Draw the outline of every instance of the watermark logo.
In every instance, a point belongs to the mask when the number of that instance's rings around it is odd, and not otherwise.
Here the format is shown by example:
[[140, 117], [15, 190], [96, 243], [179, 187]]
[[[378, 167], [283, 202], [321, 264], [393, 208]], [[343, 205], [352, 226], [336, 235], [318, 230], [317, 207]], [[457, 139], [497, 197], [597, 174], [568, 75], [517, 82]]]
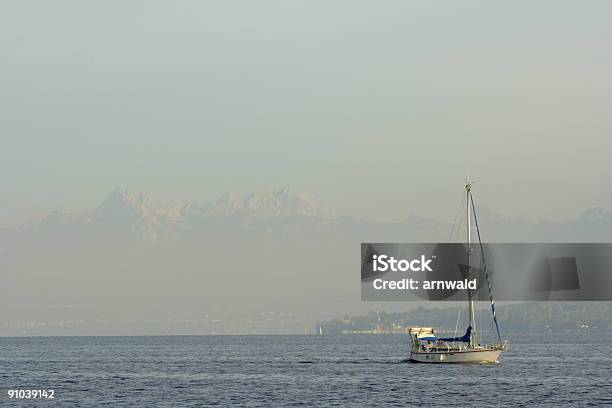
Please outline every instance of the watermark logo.
[[469, 247], [464, 243], [363, 243], [361, 247], [361, 288], [362, 300], [381, 301], [397, 300], [402, 301], [435, 300], [461, 301], [470, 298], [476, 300], [488, 300], [494, 292], [496, 300], [511, 301], [552, 300], [583, 301], [612, 301], [612, 243], [472, 243]]
[[416, 272], [419, 271], [423, 272], [426, 271], [433, 272], [430, 265], [435, 256], [429, 259], [424, 255], [417, 259], [408, 260], [406, 259], [396, 259], [392, 256], [382, 255], [373, 255], [373, 272], [382, 272], [391, 271], [395, 272], [399, 271], [403, 272], [412, 271]]

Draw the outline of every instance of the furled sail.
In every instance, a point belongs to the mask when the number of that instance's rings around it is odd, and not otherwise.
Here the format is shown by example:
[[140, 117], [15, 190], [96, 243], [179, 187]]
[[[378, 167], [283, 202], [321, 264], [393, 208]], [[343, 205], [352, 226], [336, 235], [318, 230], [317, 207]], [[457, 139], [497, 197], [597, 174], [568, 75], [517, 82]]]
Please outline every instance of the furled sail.
[[438, 340], [449, 342], [460, 342], [469, 343], [471, 335], [472, 330], [472, 326], [468, 326], [468, 327], [464, 336], [458, 337], [441, 338]]
[[487, 282], [490, 301], [492, 311], [493, 319], [495, 325], [498, 338], [501, 343], [501, 339], [500, 332], [498, 322], [496, 316], [495, 306], [493, 296], [493, 294], [489, 278], [488, 273], [484, 252], [483, 245], [481, 240], [480, 231], [476, 214], [475, 206], [472, 194], [470, 191], [471, 204], [473, 212], [477, 233], [480, 249], [482, 262], [485, 275]]

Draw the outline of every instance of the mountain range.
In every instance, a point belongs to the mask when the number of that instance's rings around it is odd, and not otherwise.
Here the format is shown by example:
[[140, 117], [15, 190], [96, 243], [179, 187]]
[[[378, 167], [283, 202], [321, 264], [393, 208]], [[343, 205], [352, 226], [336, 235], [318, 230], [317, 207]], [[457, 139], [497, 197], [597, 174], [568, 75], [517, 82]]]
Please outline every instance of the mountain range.
[[[100, 235], [109, 233], [122, 238], [143, 240], [151, 243], [188, 236], [195, 233], [236, 232], [236, 229], [287, 233], [290, 229], [298, 233], [310, 232], [343, 231], [360, 236], [365, 241], [446, 241], [453, 240], [452, 232], [458, 233], [457, 226], [447, 222], [411, 215], [401, 222], [381, 222], [337, 215], [318, 198], [310, 194], [295, 192], [287, 188], [270, 189], [262, 188], [245, 195], [228, 193], [211, 203], [201, 204], [187, 204], [164, 208], [157, 206], [150, 195], [143, 192], [132, 194], [128, 190], [116, 187], [99, 206], [91, 210], [78, 213], [67, 213], [53, 212], [44, 216], [28, 220], [15, 229], [6, 229], [1, 232], [4, 239], [42, 235], [47, 236], [73, 234]], [[477, 211], [485, 240], [501, 242], [612, 242], [612, 211], [599, 207], [586, 210], [575, 219], [562, 222], [539, 221], [535, 222], [504, 217], [481, 205]]]
[[[262, 188], [244, 196], [234, 193], [228, 193], [211, 203], [201, 205], [195, 204], [187, 204], [164, 208], [156, 206], [151, 196], [143, 192], [131, 194], [128, 190], [116, 187], [99, 206], [91, 210], [78, 213], [67, 213], [53, 212], [41, 217], [30, 219], [14, 230], [4, 230], [4, 236], [25, 236], [31, 234], [62, 234], [72, 231], [95, 234], [113, 232], [127, 238], [134, 238], [152, 242], [205, 228], [207, 224], [216, 225], [223, 221], [237, 220], [243, 227], [280, 218], [302, 217], [311, 219], [332, 220], [334, 216], [333, 212], [312, 195], [292, 191], [287, 188], [271, 189]], [[230, 221], [229, 225], [236, 224]]]
[[[360, 242], [444, 242], [461, 240], [465, 230], [448, 222], [411, 215], [399, 222], [382, 222], [337, 215], [314, 196], [286, 189], [260, 189], [246, 195], [228, 194], [209, 204], [191, 204], [162, 208], [146, 193], [133, 194], [118, 187], [97, 208], [77, 213], [54, 212], [25, 222], [17, 227], [0, 231], [0, 269], [4, 278], [0, 290], [0, 335], [66, 333], [87, 334], [218, 333], [294, 333], [312, 329], [314, 323], [347, 313], [365, 313], [376, 305], [360, 300]], [[587, 210], [575, 219], [564, 222], [532, 222], [503, 217], [481, 205], [478, 211], [483, 240], [490, 242], [612, 242], [612, 212], [599, 208]], [[384, 305], [385, 309], [406, 307], [397, 302]], [[71, 331], [66, 332], [62, 322], [73, 322]], [[179, 322], [207, 322], [187, 325]]]

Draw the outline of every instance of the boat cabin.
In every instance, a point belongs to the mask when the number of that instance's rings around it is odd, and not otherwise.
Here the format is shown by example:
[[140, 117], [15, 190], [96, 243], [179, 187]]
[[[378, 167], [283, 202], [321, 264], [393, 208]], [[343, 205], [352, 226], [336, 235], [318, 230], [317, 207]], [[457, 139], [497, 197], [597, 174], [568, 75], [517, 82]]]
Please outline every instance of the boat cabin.
[[471, 327], [469, 327], [465, 335], [460, 337], [444, 338], [437, 337], [432, 327], [426, 328], [416, 327], [409, 329], [409, 333], [412, 343], [412, 352], [419, 352], [445, 351], [454, 350], [461, 350], [465, 349], [465, 343], [468, 342], [471, 334]]

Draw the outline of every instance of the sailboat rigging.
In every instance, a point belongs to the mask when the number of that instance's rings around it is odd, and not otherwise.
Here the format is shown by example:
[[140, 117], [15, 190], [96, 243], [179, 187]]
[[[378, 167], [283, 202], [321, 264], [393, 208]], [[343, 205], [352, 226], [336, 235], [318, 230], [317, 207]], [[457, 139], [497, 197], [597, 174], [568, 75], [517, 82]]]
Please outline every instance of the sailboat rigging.
[[436, 335], [432, 327], [414, 327], [409, 329], [412, 345], [409, 359], [416, 362], [441, 363], [494, 363], [498, 362], [500, 355], [507, 347], [507, 341], [502, 341], [495, 309], [495, 305], [484, 253], [472, 192], [472, 184], [468, 178], [465, 185], [467, 234], [466, 239], [467, 279], [471, 278], [472, 269], [471, 265], [472, 247], [471, 225], [473, 216], [478, 238], [478, 249], [481, 255], [481, 261], [485, 277], [487, 281], [492, 314], [498, 340], [496, 344], [480, 344], [477, 336], [473, 289], [467, 288], [468, 306], [468, 325], [464, 336], [441, 338]]

